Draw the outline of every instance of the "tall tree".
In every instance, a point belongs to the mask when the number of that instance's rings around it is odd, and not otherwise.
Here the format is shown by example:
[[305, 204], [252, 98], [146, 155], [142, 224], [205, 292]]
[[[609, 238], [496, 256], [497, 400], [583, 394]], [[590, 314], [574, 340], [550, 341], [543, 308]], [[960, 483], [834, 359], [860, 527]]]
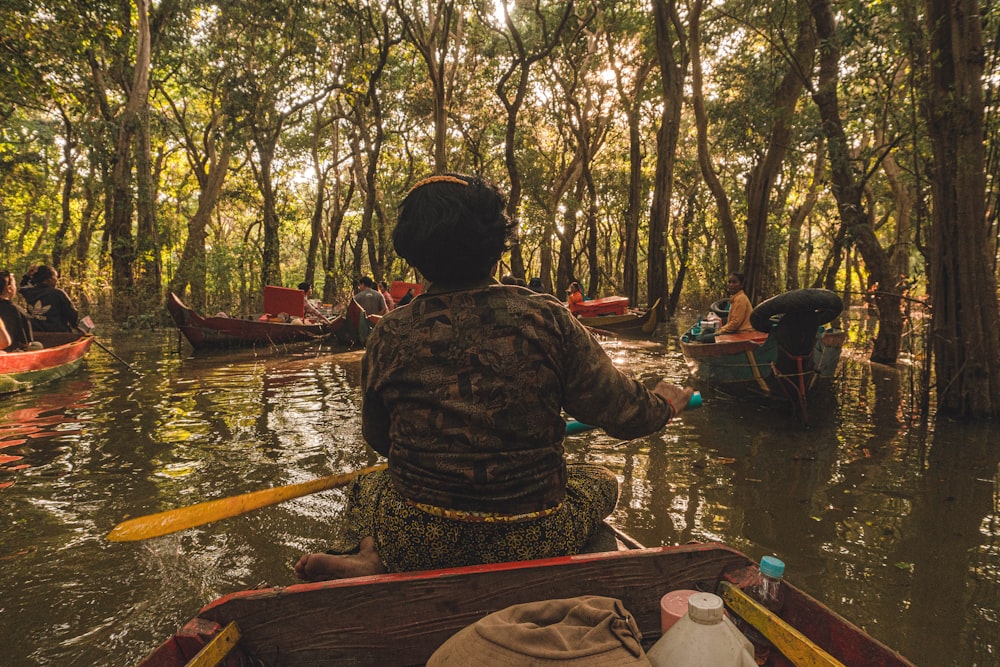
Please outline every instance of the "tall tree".
[[983, 85], [983, 48], [980, 8], [977, 0], [926, 0], [926, 18], [930, 41], [930, 51], [927, 99], [929, 132], [934, 150], [933, 207], [930, 285], [933, 309], [934, 359], [939, 410], [955, 415], [988, 418], [1000, 418], [1000, 320], [994, 262], [995, 239], [989, 237], [990, 226], [985, 216], [985, 167]]
[[656, 138], [656, 158], [650, 214], [647, 277], [647, 293], [650, 304], [662, 298], [665, 303], [669, 288], [666, 272], [666, 250], [675, 163], [684, 93], [684, 86], [689, 58], [687, 32], [674, 0], [652, 0], [661, 93], [659, 125]]
[[647, 83], [657, 62], [650, 52], [646, 16], [630, 3], [611, 2], [607, 8], [608, 29], [604, 32], [621, 106], [626, 116], [628, 136], [628, 190], [622, 248], [622, 287], [624, 295], [634, 304], [639, 303], [639, 274], [640, 224], [644, 207], [644, 179], [643, 175], [644, 159], [642, 130], [643, 108], [648, 102]]
[[864, 201], [865, 181], [870, 174], [859, 174], [855, 161], [851, 159], [851, 149], [841, 116], [838, 90], [840, 57], [841, 53], [836, 19], [829, 0], [812, 0], [811, 10], [820, 44], [819, 74], [813, 98], [820, 112], [827, 142], [833, 190], [841, 220], [842, 237], [851, 239], [860, 251], [873, 284], [877, 284], [874, 297], [879, 316], [879, 326], [871, 356], [872, 361], [895, 364], [900, 350], [903, 324], [901, 306], [903, 277], [894, 272], [888, 254], [881, 246], [869, 219], [869, 208]]
[[449, 0], [431, 0], [425, 3], [411, 0], [392, 0], [403, 25], [406, 37], [416, 49], [424, 61], [431, 88], [431, 116], [433, 128], [433, 160], [435, 173], [442, 173], [448, 170], [447, 138], [448, 134], [448, 117], [457, 74], [461, 60], [465, 28], [464, 4]]
[[164, 100], [173, 117], [177, 139], [183, 147], [190, 170], [198, 184], [197, 207], [187, 222], [187, 233], [177, 270], [169, 283], [169, 291], [181, 294], [190, 286], [190, 305], [202, 310], [207, 305], [207, 264], [206, 249], [209, 222], [221, 195], [233, 153], [232, 131], [226, 132], [227, 118], [223, 115], [221, 98], [225, 72], [198, 65], [204, 61], [197, 59], [193, 68], [205, 76], [204, 80], [192, 76], [186, 82], [200, 87], [198, 95], [191, 95], [202, 104], [194, 104], [194, 99], [175, 100], [166, 86], [159, 86], [158, 98]]
[[316, 68], [313, 64], [327, 55], [331, 45], [325, 41], [325, 19], [321, 11], [322, 3], [268, 0], [257, 2], [225, 1], [217, 25], [219, 41], [227, 46], [234, 69], [228, 84], [229, 114], [235, 117], [246, 133], [254, 152], [253, 166], [261, 197], [262, 255], [261, 278], [264, 284], [281, 284], [280, 241], [280, 220], [277, 209], [278, 195], [275, 182], [275, 166], [280, 142], [288, 124], [302, 121], [302, 111], [324, 98], [339, 85], [336, 79], [338, 68]]
[[779, 174], [790, 144], [792, 126], [796, 108], [805, 84], [811, 73], [816, 44], [816, 33], [812, 24], [808, 0], [795, 0], [795, 14], [796, 28], [794, 49], [782, 55], [786, 68], [769, 101], [770, 119], [766, 144], [762, 157], [751, 169], [747, 186], [747, 236], [743, 267], [746, 274], [746, 292], [753, 302], [762, 297], [766, 267], [767, 232], [771, 208], [771, 198], [775, 181]]
[[[106, 225], [112, 265], [113, 312], [117, 321], [124, 322], [132, 315], [136, 304], [134, 296], [136, 247], [133, 229], [134, 200], [133, 195], [133, 145], [143, 114], [148, 107], [151, 55], [148, 0], [139, 0], [136, 4], [136, 25], [132, 23], [131, 1], [120, 2], [115, 15], [120, 36], [109, 61], [94, 48], [87, 49], [87, 57], [91, 67], [94, 87], [103, 117], [107, 122], [113, 139], [110, 178], [107, 188], [109, 215]], [[115, 107], [114, 97], [124, 92], [125, 104]], [[132, 41], [134, 35], [134, 62], [130, 62]], [[119, 87], [117, 92], [109, 88], [113, 81]]]
[[[510, 55], [507, 66], [497, 81], [494, 89], [506, 112], [504, 142], [504, 161], [509, 182], [509, 191], [506, 211], [511, 220], [517, 220], [522, 198], [522, 177], [517, 155], [519, 130], [518, 115], [527, 95], [532, 67], [546, 58], [559, 43], [575, 9], [573, 0], [554, 7], [557, 12], [553, 21], [541, 4], [535, 3], [529, 8], [518, 5], [517, 19], [528, 24], [528, 28], [522, 32], [512, 14], [509, 0], [502, 0], [503, 20], [503, 29], [498, 29], [507, 46]], [[518, 236], [516, 232], [510, 247], [511, 272], [516, 277], [525, 278], [525, 269]]]
[[722, 229], [725, 242], [727, 273], [740, 272], [740, 249], [738, 232], [733, 216], [729, 196], [720, 180], [713, 163], [709, 147], [708, 122], [703, 89], [703, 73], [701, 49], [702, 37], [701, 19], [703, 6], [703, 0], [696, 0], [692, 7], [690, 18], [690, 41], [692, 72], [692, 104], [697, 131], [697, 141], [698, 161], [702, 176], [714, 198], [716, 204], [718, 221]]

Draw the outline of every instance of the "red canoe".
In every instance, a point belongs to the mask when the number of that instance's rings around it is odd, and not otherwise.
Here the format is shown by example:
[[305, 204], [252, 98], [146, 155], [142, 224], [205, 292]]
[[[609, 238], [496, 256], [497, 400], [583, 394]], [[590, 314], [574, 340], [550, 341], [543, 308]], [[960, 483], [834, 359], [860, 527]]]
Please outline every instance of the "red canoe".
[[[177, 327], [195, 349], [266, 346], [331, 340], [343, 344], [363, 343], [364, 337], [358, 328], [367, 329], [358, 313], [360, 309], [353, 300], [349, 303], [348, 314], [339, 316], [328, 323], [290, 323], [257, 319], [244, 319], [219, 316], [206, 317], [185, 305], [176, 294], [170, 293], [167, 302], [167, 308]], [[369, 325], [374, 325], [370, 315], [367, 319]]]
[[[704, 590], [721, 594], [735, 606], [734, 593], [721, 582], [732, 582], [737, 589], [748, 585], [757, 567], [746, 555], [720, 544], [690, 544], [682, 546], [612, 551], [541, 560], [430, 571], [381, 575], [238, 592], [215, 600], [146, 658], [141, 667], [181, 667], [205, 647], [220, 665], [376, 665], [382, 667], [424, 664], [432, 653], [452, 635], [490, 613], [524, 602], [588, 595], [605, 596], [620, 599], [635, 618], [641, 632], [646, 650], [660, 637], [660, 598], [667, 592], [680, 589]], [[789, 667], [792, 663], [878, 667], [913, 667], [909, 661], [789, 583], [780, 622], [805, 637], [781, 646], [793, 659], [773, 650], [771, 660], [774, 667]], [[801, 650], [824, 656], [824, 661], [803, 662]]]
[[[655, 331], [658, 324], [657, 312], [660, 302], [659, 298], [647, 311], [627, 310], [622, 309], [622, 302], [627, 305], [628, 299], [624, 297], [607, 297], [583, 302], [585, 309], [578, 316], [581, 323], [599, 332], [606, 331], [618, 335], [637, 337], [650, 337]], [[608, 314], [587, 315], [586, 312], [600, 312], [604, 311]], [[586, 304], [598, 304], [587, 311]], [[611, 314], [619, 311], [621, 314]]]
[[45, 346], [43, 349], [0, 354], [0, 394], [12, 393], [66, 376], [78, 369], [94, 341], [94, 336], [67, 332], [37, 332], [34, 337]]

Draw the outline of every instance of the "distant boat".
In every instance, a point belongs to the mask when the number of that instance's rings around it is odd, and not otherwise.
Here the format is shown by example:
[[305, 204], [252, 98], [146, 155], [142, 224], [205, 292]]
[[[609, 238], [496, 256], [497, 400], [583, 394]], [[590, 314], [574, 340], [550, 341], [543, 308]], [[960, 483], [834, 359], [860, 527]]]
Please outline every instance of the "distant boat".
[[[660, 598], [670, 591], [685, 589], [718, 592], [733, 605], [746, 598], [734, 591], [745, 587], [757, 572], [757, 565], [742, 553], [721, 544], [691, 544], [647, 549], [616, 530], [614, 540], [600, 552], [548, 559], [370, 576], [236, 592], [211, 602], [141, 663], [139, 667], [182, 667], [204, 648], [215, 664], [308, 665], [368, 665], [387, 667], [424, 664], [439, 646], [457, 632], [493, 612], [524, 602], [592, 595], [617, 598], [633, 616], [642, 635], [642, 644], [647, 651], [661, 634]], [[882, 667], [913, 667], [912, 663], [788, 582], [780, 621], [769, 620], [772, 626], [781, 626], [784, 635], [770, 634], [777, 645], [770, 658], [772, 667], [789, 667], [794, 664]]]
[[78, 369], [94, 341], [94, 337], [88, 334], [65, 332], [36, 332], [33, 337], [45, 347], [41, 349], [0, 354], [0, 394], [7, 394], [20, 391], [67, 376]]
[[659, 322], [657, 314], [660, 302], [660, 298], [646, 311], [628, 308], [629, 302], [628, 297], [612, 296], [580, 302], [569, 308], [578, 318], [581, 323], [597, 331], [606, 331], [619, 335], [635, 337], [648, 337], [654, 333]]
[[195, 349], [241, 347], [254, 347], [328, 341], [334, 341], [345, 345], [360, 344], [370, 329], [378, 319], [377, 315], [365, 317], [359, 305], [352, 299], [348, 306], [348, 312], [326, 323], [299, 319], [294, 322], [285, 322], [276, 317], [269, 319], [245, 319], [221, 316], [204, 316], [184, 304], [176, 294], [170, 293], [167, 302], [167, 308], [177, 327]]
[[[680, 337], [681, 350], [693, 375], [704, 382], [725, 388], [747, 388], [769, 396], [774, 395], [791, 399], [804, 423], [808, 423], [807, 397], [816, 384], [832, 377], [836, 371], [847, 334], [842, 330], [821, 326], [834, 320], [842, 311], [842, 301], [836, 293], [821, 289], [801, 289], [783, 293], [763, 302], [754, 309], [751, 315], [752, 332], [717, 335], [712, 342], [701, 342], [697, 339], [701, 332], [692, 327]], [[716, 314], [725, 313], [716, 303], [712, 309]]]

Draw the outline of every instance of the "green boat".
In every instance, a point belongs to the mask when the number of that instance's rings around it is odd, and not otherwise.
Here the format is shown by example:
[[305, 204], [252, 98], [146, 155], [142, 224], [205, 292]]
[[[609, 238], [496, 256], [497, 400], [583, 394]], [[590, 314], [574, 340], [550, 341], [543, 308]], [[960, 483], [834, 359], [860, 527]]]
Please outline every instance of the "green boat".
[[844, 331], [826, 325], [842, 312], [842, 302], [838, 295], [828, 290], [816, 289], [802, 289], [784, 293], [761, 303], [752, 312], [750, 319], [755, 331], [733, 334], [721, 334], [706, 342], [698, 340], [697, 324], [680, 337], [681, 350], [693, 375], [705, 383], [728, 390], [750, 390], [756, 393], [790, 400], [804, 423], [808, 423], [807, 397], [817, 385], [833, 376], [837, 369], [846, 335]]

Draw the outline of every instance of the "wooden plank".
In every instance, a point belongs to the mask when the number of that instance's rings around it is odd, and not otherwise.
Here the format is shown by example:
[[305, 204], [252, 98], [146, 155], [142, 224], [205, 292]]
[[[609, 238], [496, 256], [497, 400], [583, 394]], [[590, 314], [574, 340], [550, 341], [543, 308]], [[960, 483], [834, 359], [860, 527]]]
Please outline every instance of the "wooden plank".
[[775, 647], [797, 667], [845, 667], [843, 663], [836, 659], [778, 616], [750, 597], [739, 588], [728, 582], [722, 582], [720, 586], [723, 598], [728, 606], [737, 614], [763, 634]]
[[240, 638], [240, 632], [236, 622], [232, 620], [220, 633], [216, 635], [187, 663], [187, 667], [215, 667], [225, 660]]

